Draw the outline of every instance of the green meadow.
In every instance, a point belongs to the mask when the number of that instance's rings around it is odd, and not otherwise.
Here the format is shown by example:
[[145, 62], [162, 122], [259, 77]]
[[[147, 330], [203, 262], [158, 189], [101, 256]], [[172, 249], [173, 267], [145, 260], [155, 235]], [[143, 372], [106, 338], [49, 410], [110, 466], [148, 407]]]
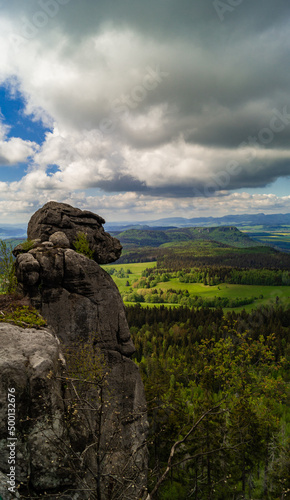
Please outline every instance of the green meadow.
[[[166, 282], [160, 282], [154, 287], [158, 290], [166, 291], [170, 289], [177, 290], [187, 290], [192, 297], [198, 296], [204, 299], [211, 299], [215, 297], [234, 299], [255, 297], [254, 303], [234, 308], [224, 308], [225, 311], [230, 310], [240, 311], [244, 309], [249, 312], [253, 309], [259, 306], [280, 303], [289, 303], [290, 297], [290, 286], [269, 286], [247, 285], [230, 284], [224, 283], [217, 285], [211, 286], [200, 283], [181, 283], [177, 277]], [[132, 287], [135, 281], [141, 278], [142, 272], [147, 268], [152, 268], [156, 267], [156, 262], [145, 263], [115, 264], [102, 266], [109, 274], [114, 268], [115, 272], [112, 276], [121, 294], [126, 293], [131, 289], [141, 294], [147, 293], [149, 289]], [[148, 307], [160, 306], [160, 303], [146, 303], [142, 302], [141, 306]], [[180, 305], [167, 303], [162, 305], [168, 307], [173, 306], [177, 307]], [[115, 273], [122, 274], [122, 269], [125, 277], [118, 277]], [[125, 302], [125, 305], [132, 305], [136, 302]]]

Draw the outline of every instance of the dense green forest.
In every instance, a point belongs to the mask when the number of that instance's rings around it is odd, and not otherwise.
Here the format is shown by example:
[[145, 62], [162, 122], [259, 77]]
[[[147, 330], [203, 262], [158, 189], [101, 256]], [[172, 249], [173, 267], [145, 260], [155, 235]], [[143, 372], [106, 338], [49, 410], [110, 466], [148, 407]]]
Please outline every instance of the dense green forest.
[[[149, 490], [156, 488], [155, 498], [162, 500], [281, 500], [290, 498], [290, 313], [289, 295], [290, 275], [290, 255], [277, 251], [270, 247], [234, 245], [224, 241], [200, 238], [195, 240], [167, 242], [156, 248], [141, 245], [149, 243], [144, 239], [139, 248], [127, 245], [119, 265], [106, 268], [115, 280], [126, 303], [139, 302], [134, 306], [126, 307], [127, 317], [136, 349], [135, 360], [140, 368], [145, 387], [150, 422], [149, 441], [150, 463]], [[155, 258], [157, 262], [144, 265], [137, 276], [134, 262], [149, 261]], [[243, 289], [260, 291], [258, 296], [245, 296]], [[272, 298], [263, 307], [264, 295]], [[168, 307], [171, 303], [180, 307]]]
[[290, 498], [290, 392], [289, 388], [290, 338], [290, 307], [275, 306], [256, 310], [251, 313], [223, 313], [223, 309], [169, 308], [164, 307], [142, 308], [138, 305], [127, 309], [127, 316], [136, 349], [135, 360], [139, 365], [145, 386], [150, 422], [149, 448], [150, 452], [150, 485], [151, 489], [166, 468], [172, 446], [177, 443], [170, 465], [170, 472], [161, 486], [157, 498], [179, 500], [192, 498], [197, 500], [268, 499], [274, 500]]
[[284, 253], [267, 246], [237, 247], [215, 241], [197, 240], [195, 241], [188, 241], [167, 243], [156, 248], [151, 246], [142, 247], [134, 246], [125, 248], [118, 262], [123, 264], [128, 263], [157, 261], [161, 267], [166, 268], [175, 269], [177, 264], [180, 269], [178, 261], [182, 261], [183, 267], [189, 267], [218, 266], [222, 265], [226, 266], [246, 268], [248, 267], [257, 268], [290, 269], [290, 254]]
[[212, 242], [198, 242], [198, 244], [193, 243], [172, 247], [169, 251], [159, 249], [160, 253], [157, 258], [158, 267], [169, 269], [179, 269], [197, 267], [221, 266], [225, 267], [235, 267], [243, 269], [271, 269], [290, 270], [290, 254], [280, 252], [269, 247], [236, 248], [218, 243]]

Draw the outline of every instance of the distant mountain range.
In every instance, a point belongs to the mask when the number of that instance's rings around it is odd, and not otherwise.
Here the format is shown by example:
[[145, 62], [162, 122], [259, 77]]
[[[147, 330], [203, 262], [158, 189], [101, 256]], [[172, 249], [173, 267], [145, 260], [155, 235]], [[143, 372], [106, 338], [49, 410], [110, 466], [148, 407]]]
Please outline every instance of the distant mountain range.
[[19, 225], [1, 224], [0, 222], [0, 239], [21, 238], [27, 239], [27, 224], [25, 225]]
[[160, 230], [156, 230], [149, 229], [147, 230], [135, 228], [119, 232], [112, 231], [111, 234], [118, 238], [125, 249], [135, 247], [154, 247], [167, 246], [171, 244], [177, 244], [186, 242], [209, 241], [241, 248], [258, 246], [262, 244], [252, 240], [249, 236], [239, 231], [235, 226], [223, 226], [221, 227], [211, 227], [179, 228]]
[[[119, 232], [131, 229], [148, 230], [165, 230], [178, 228], [195, 227], [235, 226], [237, 227], [252, 226], [277, 226], [290, 225], [290, 213], [284, 214], [268, 214], [261, 213], [257, 214], [228, 215], [221, 217], [199, 217], [193, 218], [173, 217], [163, 218], [155, 220], [137, 221], [131, 222], [127, 221], [123, 222], [109, 222], [105, 224], [105, 231], [117, 231]], [[0, 239], [15, 238], [27, 238], [27, 224], [0, 224]]]
[[155, 220], [151, 220], [139, 222], [112, 222], [106, 223], [105, 228], [108, 231], [122, 231], [130, 229], [140, 229], [144, 230], [148, 229], [161, 230], [180, 227], [203, 227], [226, 226], [234, 226], [238, 227], [245, 226], [255, 226], [259, 225], [266, 226], [273, 226], [290, 225], [290, 213], [284, 214], [268, 214], [260, 213], [258, 214], [229, 215], [221, 217], [202, 217], [192, 218], [172, 217]]

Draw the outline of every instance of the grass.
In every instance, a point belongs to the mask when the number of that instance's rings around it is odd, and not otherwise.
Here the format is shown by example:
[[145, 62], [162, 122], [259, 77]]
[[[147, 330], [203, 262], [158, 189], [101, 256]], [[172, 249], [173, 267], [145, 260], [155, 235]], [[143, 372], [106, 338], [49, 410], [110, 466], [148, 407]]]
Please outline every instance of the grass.
[[[125, 278], [121, 278], [114, 276], [112, 276], [120, 292], [124, 292], [129, 288], [125, 285], [128, 280], [130, 284], [135, 280], [138, 279], [142, 276], [142, 272], [147, 268], [151, 268], [156, 267], [156, 262], [148, 262], [144, 263], [140, 263], [120, 264], [113, 264], [100, 266], [108, 272], [113, 268], [117, 270], [124, 269], [126, 276]], [[129, 269], [131, 271], [131, 275], [125, 272]]]
[[[165, 291], [171, 288], [173, 289], [188, 290], [189, 294], [193, 296], [199, 296], [205, 299], [210, 299], [216, 297], [236, 299], [235, 298], [257, 297], [254, 303], [248, 305], [235, 308], [225, 308], [224, 311], [231, 310], [240, 311], [244, 309], [249, 312], [253, 309], [263, 305], [275, 304], [277, 296], [280, 303], [289, 303], [290, 297], [290, 286], [277, 287], [276, 286], [241, 285], [224, 283], [214, 286], [210, 286], [199, 283], [182, 283], [177, 279], [171, 279], [170, 281], [157, 284], [154, 288], [161, 289]], [[126, 272], [129, 268], [132, 274], [128, 274], [123, 278], [112, 276], [120, 292], [127, 292], [129, 287], [125, 285], [128, 280], [131, 287], [133, 280], [139, 279], [142, 275], [142, 271], [148, 268], [156, 267], [156, 262], [146, 263], [116, 264], [101, 266], [107, 271], [112, 267], [117, 270], [123, 269]], [[142, 306], [147, 307], [161, 306], [156, 304], [141, 303]], [[178, 304], [162, 304], [167, 307], [171, 306], [178, 307]], [[139, 288], [138, 292], [148, 292], [148, 289]], [[125, 305], [131, 305], [136, 304], [131, 302], [125, 302]], [[264, 298], [259, 298], [262, 294]]]

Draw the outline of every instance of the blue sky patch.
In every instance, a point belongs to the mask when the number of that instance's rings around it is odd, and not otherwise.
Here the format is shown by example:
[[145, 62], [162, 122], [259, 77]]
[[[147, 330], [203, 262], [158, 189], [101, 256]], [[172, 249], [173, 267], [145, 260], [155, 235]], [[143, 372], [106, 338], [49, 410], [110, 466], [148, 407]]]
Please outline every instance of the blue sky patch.
[[8, 134], [8, 138], [13, 137], [18, 137], [23, 140], [27, 140], [42, 144], [45, 138], [45, 133], [51, 130], [45, 126], [39, 121], [33, 121], [32, 116], [26, 116], [24, 113], [25, 105], [25, 101], [22, 95], [17, 90], [13, 96], [7, 86], [0, 86], [0, 108], [2, 115], [2, 122], [6, 125], [10, 126], [11, 128]]
[[235, 189], [233, 192], [241, 193], [246, 191], [247, 192], [252, 195], [255, 194], [270, 194], [274, 193], [278, 196], [289, 196], [290, 184], [290, 176], [286, 178], [285, 177], [277, 179], [277, 180], [270, 184], [264, 187], [258, 188], [245, 188]]
[[48, 176], [52, 176], [57, 172], [60, 170], [58, 165], [54, 164], [50, 164], [50, 166], [49, 164], [46, 170], [46, 172]]
[[17, 166], [0, 166], [0, 181], [3, 182], [11, 182], [20, 181], [26, 173], [27, 168], [27, 164], [22, 163], [24, 164], [20, 164]]

